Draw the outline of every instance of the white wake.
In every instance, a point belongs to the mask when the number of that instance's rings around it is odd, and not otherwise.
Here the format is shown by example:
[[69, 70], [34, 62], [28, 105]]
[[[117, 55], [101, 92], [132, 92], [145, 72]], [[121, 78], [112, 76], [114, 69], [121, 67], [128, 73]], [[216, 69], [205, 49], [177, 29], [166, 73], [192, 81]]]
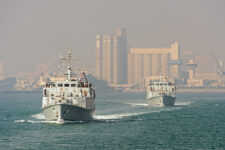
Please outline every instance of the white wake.
[[139, 106], [144, 107], [148, 106], [148, 104], [146, 103], [126, 103], [132, 106], [133, 107]]
[[193, 102], [188, 101], [186, 102], [175, 102], [175, 106], [184, 106], [189, 105]]
[[45, 118], [43, 113], [37, 113], [39, 114], [35, 114], [30, 117], [40, 120], [44, 120]]
[[141, 112], [137, 113], [124, 113], [118, 114], [104, 115], [94, 115], [94, 119], [99, 120], [105, 120], [116, 119], [120, 119], [125, 117], [134, 116], [135, 116], [139, 115], [144, 114], [149, 112]]

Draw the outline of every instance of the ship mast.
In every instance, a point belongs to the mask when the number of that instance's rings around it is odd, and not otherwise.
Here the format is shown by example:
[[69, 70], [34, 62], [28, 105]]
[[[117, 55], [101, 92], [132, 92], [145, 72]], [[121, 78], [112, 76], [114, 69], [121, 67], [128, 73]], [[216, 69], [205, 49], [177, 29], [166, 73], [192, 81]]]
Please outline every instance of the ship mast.
[[160, 73], [160, 82], [162, 82], [162, 75], [164, 74]]
[[66, 74], [69, 81], [71, 80], [71, 72], [72, 74], [71, 63], [73, 61], [78, 60], [78, 57], [74, 58], [73, 56], [72, 58], [72, 54], [71, 49], [68, 49], [68, 55], [65, 57], [61, 57], [60, 59], [60, 63], [63, 61], [67, 63], [68, 67], [67, 65], [67, 73]]

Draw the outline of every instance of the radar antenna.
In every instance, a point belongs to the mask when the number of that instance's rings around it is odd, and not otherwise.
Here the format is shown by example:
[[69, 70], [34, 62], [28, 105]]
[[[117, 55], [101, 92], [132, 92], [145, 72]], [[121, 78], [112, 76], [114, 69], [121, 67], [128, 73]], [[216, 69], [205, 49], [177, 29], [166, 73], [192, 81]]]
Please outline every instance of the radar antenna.
[[66, 74], [68, 78], [68, 80], [71, 80], [71, 71], [72, 73], [71, 64], [73, 61], [76, 61], [80, 59], [78, 57], [74, 58], [76, 57], [72, 57], [72, 53], [70, 47], [68, 50], [67, 56], [65, 57], [60, 56], [60, 65], [63, 61], [64, 62], [68, 65], [67, 68], [67, 73]]

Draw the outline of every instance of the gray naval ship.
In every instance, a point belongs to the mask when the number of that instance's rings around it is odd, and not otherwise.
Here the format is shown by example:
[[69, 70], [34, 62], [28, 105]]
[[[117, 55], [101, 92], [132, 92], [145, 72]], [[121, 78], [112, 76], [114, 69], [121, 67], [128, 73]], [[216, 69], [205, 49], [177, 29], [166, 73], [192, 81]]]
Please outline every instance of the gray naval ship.
[[167, 78], [163, 77], [162, 73], [161, 75], [160, 73], [160, 79], [158, 80], [152, 80], [150, 83], [147, 87], [147, 97], [146, 97], [148, 105], [154, 107], [172, 106], [174, 105], [176, 97], [176, 89], [175, 85], [171, 82], [169, 82]]
[[70, 62], [75, 59], [73, 58], [72, 57], [70, 50], [67, 57], [65, 58], [61, 58], [61, 59], [69, 62], [67, 69], [66, 77], [61, 79], [59, 78], [49, 82], [50, 83], [46, 83], [46, 85], [43, 89], [42, 110], [46, 121], [56, 121], [60, 122], [69, 121], [89, 121], [93, 119], [93, 114], [95, 110], [95, 102], [94, 104], [95, 96], [95, 91], [92, 87], [91, 83], [89, 83], [86, 77], [84, 71], [79, 78], [75, 78], [71, 77], [72, 73], [72, 68], [71, 70]]

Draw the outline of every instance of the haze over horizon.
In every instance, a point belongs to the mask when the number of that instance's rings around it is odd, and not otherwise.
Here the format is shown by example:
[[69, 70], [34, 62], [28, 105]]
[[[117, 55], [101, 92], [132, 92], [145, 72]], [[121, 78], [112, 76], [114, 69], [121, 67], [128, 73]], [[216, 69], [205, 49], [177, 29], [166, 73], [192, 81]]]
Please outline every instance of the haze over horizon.
[[71, 48], [74, 55], [80, 57], [86, 68], [90, 69], [94, 67], [95, 63], [95, 36], [98, 34], [112, 33], [118, 27], [123, 27], [127, 29], [127, 35], [129, 47], [168, 47], [175, 41], [179, 42], [181, 51], [191, 51], [195, 54], [200, 55], [214, 55], [224, 59], [225, 53], [225, 1], [221, 0], [209, 1], [211, 0], [191, 0], [187, 1], [173, 0], [145, 0], [141, 1], [127, 0], [121, 1], [117, 0], [111, 1], [98, 0], [92, 1], [84, 1], [80, 0], [76, 1], [70, 0], [63, 1], [55, 0], [41, 0], [37, 1], [23, 0], [18, 1], [14, 0], [0, 0], [0, 61], [4, 61], [4, 67], [5, 73], [9, 76], [22, 72], [35, 71], [38, 64], [54, 62], [58, 59], [59, 54], [64, 54], [64, 48]]

